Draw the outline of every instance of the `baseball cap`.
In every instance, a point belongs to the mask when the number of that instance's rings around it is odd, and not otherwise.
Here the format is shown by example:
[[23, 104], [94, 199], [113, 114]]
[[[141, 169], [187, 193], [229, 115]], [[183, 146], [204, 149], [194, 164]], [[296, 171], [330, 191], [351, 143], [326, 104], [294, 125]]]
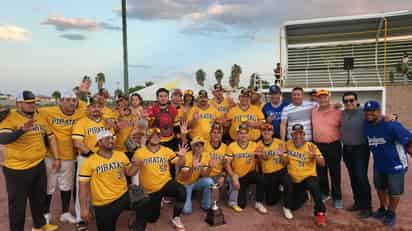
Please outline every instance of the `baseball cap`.
[[103, 131], [99, 131], [96, 135], [96, 144], [101, 140], [108, 137], [112, 137], [114, 135], [108, 130], [101, 130]]
[[195, 136], [191, 142], [191, 144], [192, 146], [197, 143], [203, 143], [204, 144], [205, 143], [204, 139], [200, 136], [196, 136], [196, 138]]
[[249, 89], [245, 88], [243, 88], [240, 92], [240, 96], [244, 96], [249, 97], [251, 96], [251, 91]]
[[77, 97], [73, 90], [69, 90], [71, 91], [63, 91], [61, 96], [62, 100], [64, 98], [77, 98]]
[[87, 98], [87, 104], [90, 105], [97, 104], [97, 99], [96, 101], [95, 97], [90, 96], [88, 97]]
[[188, 89], [184, 91], [184, 95], [189, 95], [193, 96], [193, 91], [189, 89]]
[[34, 94], [32, 94], [34, 93], [28, 90], [25, 90], [20, 93], [20, 94], [16, 96], [16, 100], [17, 102], [32, 103], [36, 102], [36, 98]]
[[214, 84], [213, 88], [216, 92], [217, 91], [223, 90], [223, 86], [221, 84], [217, 83], [215, 84]]
[[316, 94], [318, 96], [325, 95], [329, 95], [329, 91], [325, 89], [323, 89], [319, 90]]
[[182, 95], [182, 93], [181, 89], [177, 88], [172, 91], [172, 95]]
[[364, 105], [364, 111], [373, 111], [380, 110], [381, 108], [381, 106], [379, 102], [372, 100], [371, 101], [367, 101]]
[[200, 90], [198, 94], [198, 97], [208, 97], [208, 94], [206, 90]]
[[317, 90], [316, 89], [312, 89], [310, 93], [310, 95], [317, 95]]
[[240, 132], [242, 130], [249, 130], [249, 126], [245, 123], [242, 123], [238, 126], [237, 131], [238, 132]]
[[279, 94], [281, 93], [281, 89], [280, 87], [276, 85], [272, 85], [271, 87], [270, 85], [269, 92], [271, 94]]
[[304, 131], [304, 126], [301, 124], [294, 124], [292, 127], [292, 132]]
[[150, 137], [154, 134], [160, 134], [160, 129], [155, 127], [156, 128], [149, 128], [146, 133], [147, 136]]
[[273, 130], [273, 128], [272, 124], [268, 123], [265, 123], [261, 125], [261, 130]]

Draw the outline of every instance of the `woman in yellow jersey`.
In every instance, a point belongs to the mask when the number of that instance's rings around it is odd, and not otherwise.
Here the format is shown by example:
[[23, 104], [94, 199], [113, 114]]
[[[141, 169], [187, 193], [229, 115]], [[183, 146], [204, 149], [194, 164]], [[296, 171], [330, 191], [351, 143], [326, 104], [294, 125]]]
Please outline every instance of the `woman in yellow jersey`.
[[316, 165], [325, 166], [325, 161], [318, 148], [313, 143], [304, 141], [304, 127], [300, 124], [296, 124], [292, 126], [292, 140], [287, 141], [286, 145], [287, 155], [284, 156], [284, 160], [287, 165], [288, 171], [292, 179], [293, 185], [292, 187], [293, 193], [292, 201], [288, 204], [292, 205], [293, 210], [300, 208], [306, 200], [306, 190], [309, 190], [314, 202], [314, 214], [316, 217], [316, 221], [318, 225], [325, 225], [325, 215], [326, 209], [322, 199], [318, 180], [316, 170]]
[[[262, 135], [262, 139], [257, 145], [263, 149], [263, 153], [260, 159], [260, 164], [263, 175], [265, 186], [265, 196], [267, 205], [272, 205], [276, 204], [279, 199], [283, 198], [283, 210], [284, 216], [288, 219], [292, 219], [293, 215], [288, 204], [291, 200], [292, 192], [292, 182], [290, 177], [287, 171], [286, 166], [282, 157], [284, 154], [285, 150], [283, 142], [279, 139], [273, 137], [273, 127], [271, 123], [266, 123], [261, 126]], [[282, 186], [283, 192], [281, 193], [278, 186]]]
[[[96, 140], [98, 148], [97, 152], [85, 160], [81, 167], [79, 175], [80, 179], [80, 199], [81, 217], [85, 222], [89, 221], [89, 208], [87, 204], [87, 199], [90, 193], [91, 202], [95, 211], [97, 227], [98, 231], [115, 231], [117, 220], [122, 212], [129, 209], [131, 204], [125, 175], [132, 176], [136, 174], [138, 170], [137, 162], [130, 163], [128, 157], [122, 152], [114, 150], [115, 144], [113, 134], [109, 131], [103, 130], [98, 132]], [[131, 207], [135, 208], [140, 209], [141, 206]]]
[[256, 143], [249, 140], [249, 129], [246, 123], [242, 123], [237, 130], [237, 137], [236, 141], [230, 144], [227, 150], [227, 155], [226, 170], [231, 178], [234, 189], [239, 191], [237, 200], [237, 204], [233, 204], [231, 205], [234, 210], [238, 212], [245, 208], [247, 203], [247, 193], [248, 189], [251, 184], [256, 184], [256, 200], [255, 207], [257, 211], [263, 214], [267, 214], [267, 210], [262, 203], [264, 198], [264, 188], [263, 177], [256, 172], [256, 164], [255, 160], [257, 156], [261, 155], [262, 151], [258, 148]]
[[4, 157], [3, 170], [5, 178], [8, 197], [9, 230], [14, 231], [24, 231], [26, 204], [28, 199], [30, 203], [34, 231], [46, 231], [57, 230], [58, 226], [46, 224], [46, 220], [43, 214], [46, 200], [47, 180], [46, 169], [44, 161], [47, 151], [44, 137], [48, 137], [50, 147], [54, 156], [53, 167], [57, 172], [60, 168], [60, 160], [56, 140], [47, 123], [43, 117], [36, 113], [35, 96], [31, 91], [23, 91], [16, 101], [16, 110], [10, 112], [4, 120], [0, 122], [0, 144], [5, 146]]
[[215, 160], [211, 160], [209, 155], [204, 150], [204, 146], [205, 142], [202, 137], [198, 136], [192, 140], [191, 144], [192, 150], [185, 155], [184, 160], [184, 165], [179, 169], [177, 177], [177, 181], [185, 186], [186, 192], [186, 201], [183, 209], [183, 213], [188, 214], [192, 213], [192, 193], [194, 190], [198, 190], [202, 192], [201, 207], [204, 211], [210, 208], [212, 200], [211, 195], [211, 191], [210, 187], [214, 184], [214, 181], [209, 177], [212, 169], [215, 166], [216, 162]]

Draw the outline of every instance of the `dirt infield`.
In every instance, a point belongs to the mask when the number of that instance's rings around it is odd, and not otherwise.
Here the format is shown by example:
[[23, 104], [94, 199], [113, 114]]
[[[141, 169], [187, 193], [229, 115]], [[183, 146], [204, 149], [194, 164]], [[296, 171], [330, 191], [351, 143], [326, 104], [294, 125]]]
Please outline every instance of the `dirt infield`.
[[[223, 208], [227, 224], [219, 227], [210, 227], [204, 222], [205, 214], [200, 211], [198, 203], [194, 202], [194, 213], [189, 216], [184, 216], [182, 219], [188, 230], [193, 231], [203, 231], [207, 230], [220, 231], [250, 231], [283, 230], [287, 231], [296, 230], [327, 230], [370, 231], [390, 230], [383, 226], [380, 222], [373, 219], [359, 220], [352, 214], [343, 210], [337, 210], [333, 208], [330, 200], [327, 203], [327, 226], [321, 229], [314, 224], [312, 215], [312, 206], [309, 201], [304, 207], [294, 213], [295, 219], [291, 221], [287, 221], [283, 217], [280, 206], [270, 207], [268, 215], [260, 215], [254, 209], [250, 207], [240, 214], [235, 214], [225, 206]], [[408, 184], [411, 178], [407, 177], [405, 195], [402, 199], [398, 212], [398, 224], [395, 230], [412, 230], [412, 206], [408, 203], [412, 202], [412, 185]], [[0, 230], [8, 230], [7, 198], [3, 173], [1, 173], [0, 180]], [[153, 231], [173, 230], [168, 222], [172, 212], [171, 205], [164, 207], [159, 222], [148, 227], [148, 230]], [[342, 162], [343, 179], [342, 183], [343, 197], [343, 202], [346, 207], [351, 205], [352, 201], [352, 197], [346, 169]], [[52, 212], [54, 216], [54, 221], [58, 223], [58, 215], [60, 212], [60, 199], [57, 193], [53, 200], [53, 205]], [[127, 222], [130, 212], [124, 212], [121, 217], [118, 224], [118, 230], [127, 230]], [[31, 223], [30, 210], [27, 208], [26, 219], [26, 226], [25, 230], [31, 230]], [[75, 230], [73, 225], [63, 224], [59, 224], [62, 231], [70, 231]], [[375, 191], [373, 191], [373, 204], [375, 209], [377, 206], [377, 199]], [[96, 230], [93, 220], [90, 225], [90, 230]], [[2, 158], [0, 146], [0, 163]]]

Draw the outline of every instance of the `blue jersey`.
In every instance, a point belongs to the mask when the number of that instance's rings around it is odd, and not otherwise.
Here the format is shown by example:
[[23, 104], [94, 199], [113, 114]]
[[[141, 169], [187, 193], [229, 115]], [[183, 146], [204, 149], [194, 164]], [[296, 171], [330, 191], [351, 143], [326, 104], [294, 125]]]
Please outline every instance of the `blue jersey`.
[[376, 124], [373, 124], [365, 122], [364, 125], [365, 131], [371, 152], [373, 153], [374, 161], [374, 166], [379, 172], [386, 173], [396, 173], [406, 171], [408, 167], [407, 158], [405, 147], [409, 140], [412, 140], [412, 136], [410, 132], [406, 129], [398, 122], [391, 121], [387, 122], [382, 120]]
[[272, 125], [274, 129], [274, 134], [276, 137], [280, 137], [280, 130], [281, 116], [283, 108], [290, 104], [289, 103], [283, 102], [277, 107], [272, 107], [274, 106], [270, 103], [272, 102], [269, 102], [265, 104], [262, 110], [263, 113], [266, 119], [270, 116], [274, 116], [274, 120], [272, 121]]

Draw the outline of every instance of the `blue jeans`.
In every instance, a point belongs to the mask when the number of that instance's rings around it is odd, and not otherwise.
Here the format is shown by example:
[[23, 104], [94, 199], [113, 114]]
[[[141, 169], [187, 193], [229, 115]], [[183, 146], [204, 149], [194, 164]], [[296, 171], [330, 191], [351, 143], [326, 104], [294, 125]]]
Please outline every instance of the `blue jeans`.
[[209, 209], [211, 205], [212, 201], [211, 194], [211, 190], [210, 188], [214, 183], [213, 179], [209, 177], [201, 177], [194, 183], [190, 185], [184, 185], [184, 186], [186, 190], [186, 199], [183, 210], [183, 213], [188, 214], [192, 213], [192, 194], [193, 190], [198, 190], [202, 192], [201, 207], [203, 209]]
[[368, 170], [370, 154], [369, 148], [367, 144], [362, 145], [357, 145], [353, 146], [345, 145], [343, 147], [343, 159], [346, 165], [350, 177], [350, 181], [352, 189], [354, 202], [358, 206], [362, 209], [371, 209], [371, 189], [368, 177]]

